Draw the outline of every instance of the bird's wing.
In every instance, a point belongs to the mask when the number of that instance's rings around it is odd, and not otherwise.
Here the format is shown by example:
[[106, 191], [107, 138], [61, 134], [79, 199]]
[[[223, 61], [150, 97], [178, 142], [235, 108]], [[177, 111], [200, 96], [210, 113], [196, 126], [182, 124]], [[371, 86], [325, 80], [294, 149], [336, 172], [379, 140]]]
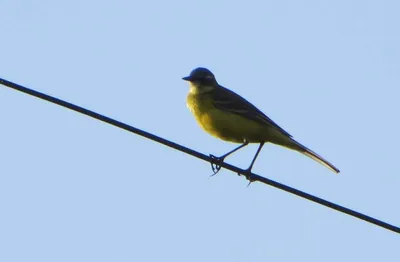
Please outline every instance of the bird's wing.
[[242, 97], [234, 92], [226, 88], [219, 86], [213, 90], [213, 103], [216, 108], [232, 113], [240, 115], [246, 118], [251, 119], [262, 124], [268, 125], [278, 130], [289, 137], [293, 137], [291, 135], [279, 126], [267, 116], [252, 104]]

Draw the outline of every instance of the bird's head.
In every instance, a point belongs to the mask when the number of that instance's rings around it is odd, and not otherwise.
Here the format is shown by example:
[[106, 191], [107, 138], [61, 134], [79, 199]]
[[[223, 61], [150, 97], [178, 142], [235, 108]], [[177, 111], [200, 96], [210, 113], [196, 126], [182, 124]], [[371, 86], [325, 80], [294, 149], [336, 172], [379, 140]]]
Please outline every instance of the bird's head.
[[217, 85], [219, 85], [218, 84], [213, 73], [209, 70], [205, 68], [200, 67], [193, 70], [192, 71], [189, 76], [181, 78], [184, 80], [190, 82], [192, 86], [198, 89], [209, 89]]

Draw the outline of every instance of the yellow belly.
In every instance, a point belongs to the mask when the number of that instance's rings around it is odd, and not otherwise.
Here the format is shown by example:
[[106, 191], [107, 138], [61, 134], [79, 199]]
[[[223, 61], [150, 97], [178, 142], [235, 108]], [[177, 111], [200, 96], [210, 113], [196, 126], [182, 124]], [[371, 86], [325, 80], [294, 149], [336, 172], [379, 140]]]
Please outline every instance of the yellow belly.
[[237, 114], [227, 112], [215, 108], [208, 94], [188, 94], [187, 101], [187, 105], [192, 113], [193, 113], [198, 123], [205, 131], [214, 136], [223, 140], [238, 143], [243, 143], [245, 140], [251, 143], [269, 142], [275, 130], [272, 130], [267, 126], [252, 120], [247, 119]]

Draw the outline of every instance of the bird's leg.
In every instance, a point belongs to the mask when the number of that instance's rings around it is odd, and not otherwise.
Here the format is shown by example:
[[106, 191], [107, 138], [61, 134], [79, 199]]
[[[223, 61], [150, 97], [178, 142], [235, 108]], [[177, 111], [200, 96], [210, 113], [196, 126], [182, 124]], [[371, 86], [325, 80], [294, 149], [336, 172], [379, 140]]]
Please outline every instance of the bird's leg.
[[261, 142], [253, 159], [250, 165], [245, 171], [243, 175], [244, 175], [249, 182], [248, 187], [254, 180], [254, 178], [253, 180], [251, 171], [254, 164], [264, 144], [264, 142]]
[[246, 139], [243, 144], [239, 146], [225, 154], [219, 157], [213, 156], [215, 155], [210, 154], [210, 157], [216, 161], [211, 162], [211, 165], [213, 173], [211, 176], [213, 176], [217, 174], [220, 171], [221, 167], [221, 166], [217, 164], [223, 162], [225, 158], [235, 152], [244, 147], [248, 145], [249, 143]]

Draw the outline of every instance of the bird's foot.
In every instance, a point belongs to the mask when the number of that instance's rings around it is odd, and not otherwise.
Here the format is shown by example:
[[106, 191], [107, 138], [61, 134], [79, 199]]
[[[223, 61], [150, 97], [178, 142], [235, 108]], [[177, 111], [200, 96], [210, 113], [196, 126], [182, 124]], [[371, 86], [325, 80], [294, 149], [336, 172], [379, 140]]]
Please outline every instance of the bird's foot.
[[249, 182], [247, 186], [245, 187], [249, 187], [252, 182], [256, 181], [256, 179], [255, 179], [253, 174], [252, 173], [250, 168], [243, 171], [245, 172], [242, 173], [238, 173], [239, 177], [241, 175], [245, 176], [245, 177]]
[[225, 157], [217, 157], [211, 154], [210, 153], [210, 157], [214, 160], [211, 162], [211, 166], [213, 173], [211, 176], [214, 176], [215, 175], [220, 171], [221, 167], [219, 164], [223, 162], [224, 158]]

